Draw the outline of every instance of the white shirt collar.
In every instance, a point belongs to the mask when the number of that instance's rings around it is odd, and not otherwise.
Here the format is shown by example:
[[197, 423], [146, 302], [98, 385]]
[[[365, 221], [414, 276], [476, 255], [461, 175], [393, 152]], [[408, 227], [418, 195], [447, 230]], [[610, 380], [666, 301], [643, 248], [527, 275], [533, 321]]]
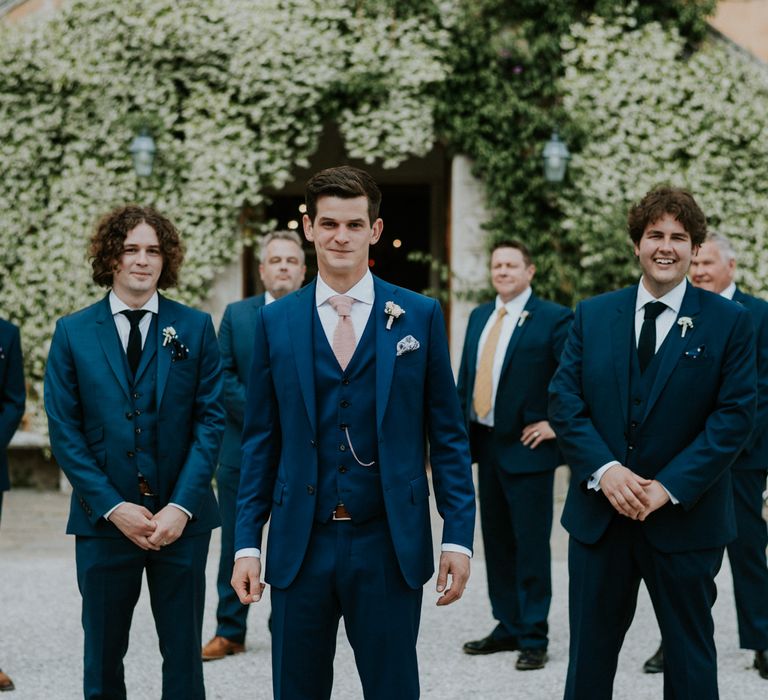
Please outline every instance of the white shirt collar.
[[[364, 275], [345, 295], [351, 297], [356, 301], [371, 305], [374, 303], [374, 289], [373, 278], [369, 269]], [[315, 302], [318, 307], [327, 302], [330, 297], [339, 294], [326, 283], [318, 272], [316, 287]]]
[[268, 291], [265, 291], [264, 296], [264, 301], [265, 305], [269, 305], [275, 301], [275, 299], [272, 294]]
[[[110, 309], [113, 316], [125, 310], [131, 310], [132, 308], [123, 301], [115, 294], [114, 290], [110, 290], [109, 297]], [[156, 314], [158, 313], [159, 298], [156, 290], [153, 294], [141, 308]]]
[[730, 285], [720, 292], [720, 295], [730, 300], [732, 300], [734, 296], [736, 289], [736, 283], [731, 281]]
[[495, 310], [498, 311], [502, 306], [506, 307], [508, 316], [514, 315], [519, 316], [527, 303], [532, 293], [532, 289], [529, 285], [525, 290], [507, 302], [505, 304], [497, 294], [495, 305]]
[[636, 312], [640, 310], [647, 302], [658, 301], [663, 302], [667, 307], [673, 310], [675, 314], [679, 313], [683, 298], [686, 291], [688, 282], [685, 278], [675, 287], [666, 294], [657, 299], [646, 289], [641, 279], [638, 288], [636, 303]]

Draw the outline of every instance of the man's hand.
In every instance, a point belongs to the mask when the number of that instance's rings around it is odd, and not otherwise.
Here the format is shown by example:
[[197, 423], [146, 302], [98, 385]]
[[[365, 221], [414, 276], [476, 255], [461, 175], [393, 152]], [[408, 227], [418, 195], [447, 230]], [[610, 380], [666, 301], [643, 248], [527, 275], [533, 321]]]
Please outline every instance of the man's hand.
[[[470, 573], [470, 560], [467, 555], [459, 552], [443, 551], [441, 555], [439, 565], [436, 589], [438, 593], [443, 593], [436, 602], [438, 606], [451, 604], [461, 597], [465, 589]], [[446, 589], [449, 574], [451, 578], [451, 586]]]
[[150, 511], [142, 506], [124, 501], [110, 515], [108, 519], [131, 541], [144, 550], [159, 550], [160, 546], [150, 541], [150, 536], [154, 534], [157, 526]]
[[235, 561], [231, 580], [231, 584], [237, 595], [241, 603], [246, 605], [260, 600], [264, 589], [266, 585], [260, 581], [261, 567], [261, 560], [257, 557], [241, 557]]
[[645, 488], [651, 484], [650, 480], [641, 477], [622, 465], [614, 465], [606, 470], [602, 476], [599, 483], [601, 489], [613, 507], [621, 514], [632, 519], [638, 519], [645, 509], [650, 505], [651, 499]]
[[164, 507], [154, 515], [153, 520], [156, 525], [155, 531], [149, 539], [150, 543], [154, 544], [160, 547], [169, 545], [176, 541], [181, 535], [189, 519], [186, 513], [174, 506], [169, 504]]
[[555, 433], [548, 421], [544, 420], [525, 426], [522, 432], [521, 441], [524, 445], [534, 449], [543, 441], [555, 438]]
[[649, 500], [648, 505], [639, 517], [639, 520], [644, 521], [649, 515], [657, 510], [667, 503], [670, 499], [669, 495], [657, 480], [652, 480], [649, 485], [644, 488]]

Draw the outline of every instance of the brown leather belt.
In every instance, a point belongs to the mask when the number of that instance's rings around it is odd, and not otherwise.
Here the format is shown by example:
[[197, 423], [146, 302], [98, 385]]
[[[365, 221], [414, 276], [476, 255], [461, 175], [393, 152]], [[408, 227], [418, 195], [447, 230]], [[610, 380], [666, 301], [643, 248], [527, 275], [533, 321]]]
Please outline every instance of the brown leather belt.
[[332, 520], [337, 521], [349, 521], [352, 519], [350, 513], [343, 504], [338, 504], [334, 510], [332, 516]]

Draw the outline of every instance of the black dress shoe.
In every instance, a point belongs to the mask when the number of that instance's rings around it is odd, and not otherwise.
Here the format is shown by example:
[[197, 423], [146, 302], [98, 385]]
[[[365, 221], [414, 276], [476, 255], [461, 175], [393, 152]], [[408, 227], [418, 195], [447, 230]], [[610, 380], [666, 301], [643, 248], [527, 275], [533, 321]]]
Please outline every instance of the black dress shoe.
[[520, 671], [544, 669], [548, 658], [546, 650], [542, 649], [522, 649], [515, 664], [516, 669]]
[[515, 638], [495, 639], [490, 635], [482, 639], [466, 642], [463, 646], [463, 651], [468, 654], [473, 655], [482, 655], [495, 653], [505, 651], [514, 651], [518, 649], [517, 641]]
[[764, 679], [768, 679], [768, 650], [763, 650], [761, 651], [756, 651], [755, 655], [754, 666], [758, 671], [760, 676]]
[[656, 673], [662, 673], [664, 670], [664, 666], [663, 645], [661, 644], [653, 656], [646, 660], [643, 666], [643, 672], [651, 674]]

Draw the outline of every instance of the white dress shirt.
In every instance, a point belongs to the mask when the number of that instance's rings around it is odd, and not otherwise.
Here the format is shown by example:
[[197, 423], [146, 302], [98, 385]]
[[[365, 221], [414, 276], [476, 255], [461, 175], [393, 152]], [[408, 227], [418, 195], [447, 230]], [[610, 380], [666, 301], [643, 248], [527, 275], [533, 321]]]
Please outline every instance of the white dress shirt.
[[[678, 316], [687, 287], [688, 282], [685, 278], [674, 288], [658, 299], [651, 294], [645, 287], [642, 278], [637, 291], [635, 310], [635, 340], [637, 348], [644, 319], [644, 308], [647, 303], [657, 301], [664, 303], [667, 307], [656, 319], [656, 343], [654, 352], [658, 351], [675, 322]], [[612, 461], [600, 467], [593, 473], [588, 482], [588, 488], [599, 491], [600, 487], [599, 482], [602, 476], [610, 467], [622, 464], [618, 461]], [[676, 504], [680, 502], [661, 484], [669, 496], [672, 503]]]
[[507, 349], [513, 333], [518, 326], [521, 314], [532, 293], [530, 286], [505, 304], [497, 295], [494, 312], [490, 316], [481, 334], [478, 344], [476, 370], [478, 369], [487, 338], [497, 319], [499, 309], [505, 307], [507, 312], [502, 321], [502, 326], [495, 352], [492, 373], [492, 383], [491, 410], [485, 417], [477, 417], [474, 408], [474, 401], [471, 405], [471, 420], [489, 427], [494, 427], [494, 410], [499, 380]]
[[[108, 297], [111, 311], [123, 349], [126, 353], [130, 332], [130, 321], [121, 311], [126, 310], [135, 310], [124, 302], [111, 290]], [[153, 315], [157, 315], [159, 302], [158, 294], [156, 291], [140, 308], [149, 312], [143, 316], [139, 324], [139, 329], [141, 334], [142, 350], [146, 342]], [[191, 519], [192, 515], [188, 510], [175, 503], [169, 503], [183, 512]], [[108, 520], [111, 514], [125, 502], [121, 502], [108, 511], [103, 517]]]
[[[373, 277], [369, 269], [364, 275], [345, 295], [353, 299], [350, 317], [353, 325], [356, 342], [358, 342], [364, 331], [372, 310], [375, 296], [374, 290]], [[318, 273], [316, 285], [315, 300], [318, 315], [328, 342], [332, 346], [334, 333], [339, 317], [337, 313], [329, 302], [329, 298], [340, 293], [331, 288]], [[463, 546], [444, 542], [441, 547], [441, 551], [459, 552], [471, 557], [473, 552]], [[242, 548], [235, 553], [235, 560], [245, 557], [260, 557], [260, 548]]]
[[736, 290], [736, 286], [735, 282], [731, 282], [728, 287], [721, 291], [720, 295], [727, 299], [732, 300]]

